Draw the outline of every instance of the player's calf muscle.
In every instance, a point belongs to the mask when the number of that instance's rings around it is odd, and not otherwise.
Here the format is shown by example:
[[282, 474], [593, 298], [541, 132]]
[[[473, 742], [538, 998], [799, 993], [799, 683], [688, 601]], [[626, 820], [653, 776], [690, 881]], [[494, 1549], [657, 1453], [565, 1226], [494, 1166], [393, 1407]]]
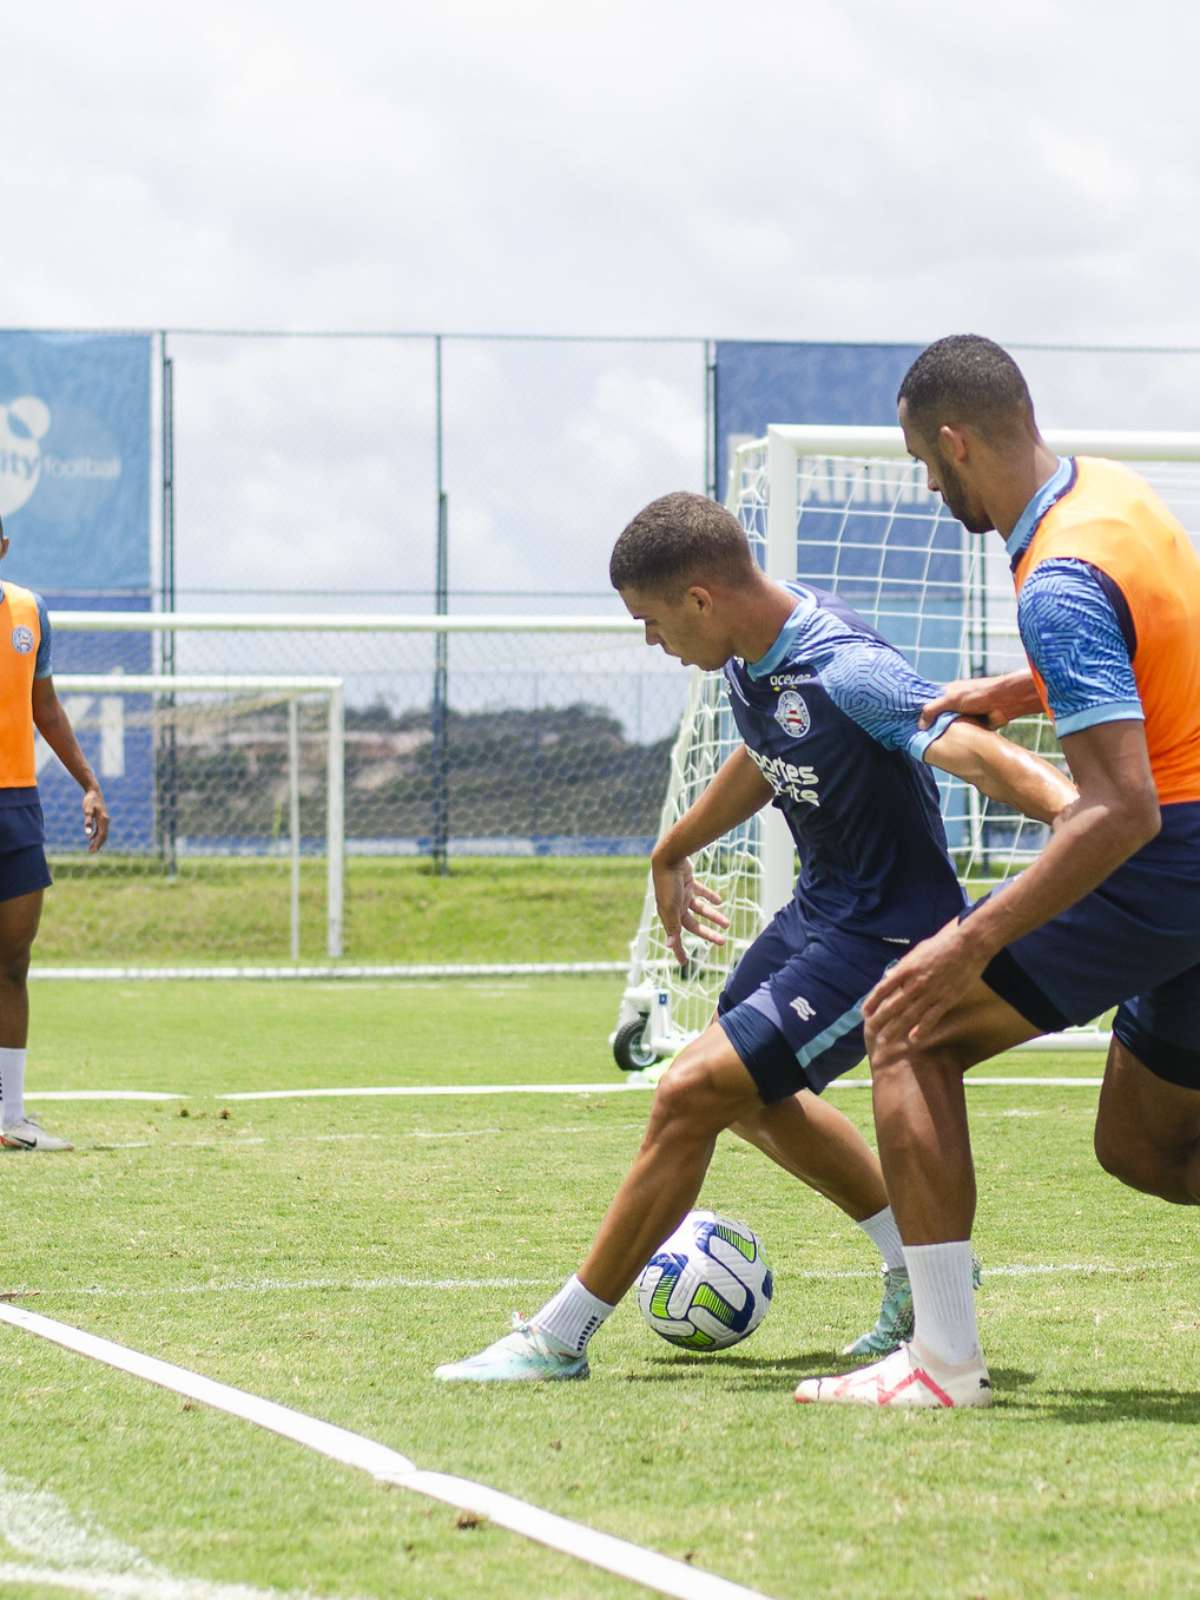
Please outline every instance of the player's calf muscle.
[[1186, 1143], [1163, 1145], [1131, 1137], [1125, 1131], [1098, 1123], [1093, 1145], [1097, 1159], [1103, 1170], [1127, 1186], [1174, 1204], [1189, 1205], [1200, 1204], [1200, 1138], [1194, 1136]]

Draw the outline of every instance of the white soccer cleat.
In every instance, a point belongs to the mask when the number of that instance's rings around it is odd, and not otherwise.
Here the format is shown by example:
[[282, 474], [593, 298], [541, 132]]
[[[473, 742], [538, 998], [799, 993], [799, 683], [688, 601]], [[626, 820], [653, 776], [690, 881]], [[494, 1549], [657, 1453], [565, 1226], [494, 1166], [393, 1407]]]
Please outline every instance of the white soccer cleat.
[[884, 1359], [843, 1375], [804, 1379], [794, 1391], [797, 1403], [855, 1404], [879, 1407], [917, 1409], [941, 1409], [988, 1406], [992, 1403], [993, 1393], [988, 1372], [982, 1362], [952, 1367], [937, 1365], [917, 1356], [911, 1344], [905, 1344]]
[[476, 1356], [435, 1368], [434, 1377], [442, 1381], [478, 1383], [585, 1379], [590, 1375], [587, 1356], [572, 1352], [551, 1336], [514, 1315], [512, 1331]]
[[11, 1150], [33, 1152], [68, 1151], [74, 1148], [72, 1143], [47, 1131], [33, 1118], [25, 1117], [21, 1121], [0, 1128], [0, 1147]]

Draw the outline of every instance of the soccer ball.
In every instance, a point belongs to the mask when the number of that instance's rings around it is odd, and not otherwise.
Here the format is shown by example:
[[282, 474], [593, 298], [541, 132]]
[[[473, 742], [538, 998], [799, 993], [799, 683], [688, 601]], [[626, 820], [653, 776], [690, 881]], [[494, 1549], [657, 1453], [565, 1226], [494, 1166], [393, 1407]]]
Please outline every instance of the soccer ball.
[[635, 1287], [641, 1313], [651, 1328], [668, 1342], [697, 1352], [728, 1348], [746, 1338], [761, 1322], [771, 1303], [774, 1279], [757, 1236], [747, 1225], [718, 1216], [711, 1211], [693, 1211], [658, 1249], [642, 1271]]

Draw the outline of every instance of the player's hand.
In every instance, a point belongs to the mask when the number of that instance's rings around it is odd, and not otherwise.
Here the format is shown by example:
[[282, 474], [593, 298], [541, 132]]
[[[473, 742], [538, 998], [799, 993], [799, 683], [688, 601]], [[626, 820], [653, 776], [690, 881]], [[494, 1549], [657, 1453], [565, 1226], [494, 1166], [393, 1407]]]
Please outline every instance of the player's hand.
[[667, 943], [681, 966], [686, 966], [689, 959], [681, 937], [685, 931], [717, 946], [725, 943], [724, 931], [730, 927], [729, 919], [717, 909], [721, 902], [720, 895], [695, 879], [690, 860], [686, 857], [677, 862], [665, 862], [652, 857], [651, 866], [657, 910], [667, 936]]
[[947, 685], [940, 696], [924, 705], [917, 726], [927, 730], [943, 712], [955, 712], [978, 720], [985, 726], [996, 730], [1027, 711], [1027, 689], [1018, 699], [1011, 679], [994, 677], [958, 680]]
[[964, 942], [957, 920], [914, 947], [882, 976], [863, 1004], [863, 1018], [872, 1025], [879, 1040], [898, 1044], [920, 1041], [931, 1032], [936, 1024], [963, 996], [986, 965]]
[[95, 853], [102, 848], [107, 838], [109, 829], [109, 815], [101, 791], [97, 788], [91, 788], [84, 793], [82, 804], [85, 834], [88, 840], [88, 853]]

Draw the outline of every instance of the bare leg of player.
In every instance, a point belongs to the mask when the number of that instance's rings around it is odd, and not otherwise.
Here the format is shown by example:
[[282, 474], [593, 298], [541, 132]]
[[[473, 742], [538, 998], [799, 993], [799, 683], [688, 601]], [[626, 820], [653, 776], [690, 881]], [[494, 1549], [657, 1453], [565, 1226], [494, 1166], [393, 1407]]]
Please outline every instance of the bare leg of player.
[[1148, 1070], [1115, 1036], [1111, 1041], [1096, 1122], [1095, 1147], [1100, 1166], [1125, 1184], [1175, 1204], [1200, 1205], [1200, 1092], [1169, 1083]]
[[44, 893], [41, 889], [0, 901], [0, 1100], [3, 1104], [0, 1145], [13, 1150], [70, 1149], [70, 1143], [47, 1132], [24, 1114], [24, 1081], [29, 1022], [27, 977], [33, 944], [40, 922]]
[[445, 1381], [523, 1381], [587, 1377], [587, 1343], [628, 1290], [655, 1249], [671, 1234], [692, 1207], [700, 1191], [719, 1132], [762, 1107], [756, 1085], [721, 1028], [714, 1024], [682, 1051], [659, 1082], [646, 1131], [639, 1152], [610, 1205], [580, 1270], [526, 1323], [473, 1358], [437, 1367], [435, 1376]]
[[721, 1028], [714, 1024], [683, 1050], [659, 1082], [647, 1129], [636, 1159], [613, 1200], [578, 1273], [579, 1281], [598, 1299], [614, 1306], [626, 1293], [651, 1254], [692, 1208], [706, 1175], [718, 1133], [762, 1107], [755, 1083]]
[[796, 1399], [805, 1402], [932, 1408], [990, 1404], [992, 1391], [979, 1343], [973, 1292], [973, 1255], [970, 1238], [975, 1206], [975, 1186], [963, 1078], [966, 1068], [1036, 1035], [1037, 1030], [980, 981], [923, 1042], [867, 1026], [877, 1136], [886, 1183], [904, 1242], [914, 1301], [915, 1325], [912, 1341], [881, 1361], [841, 1376], [806, 1379], [797, 1388]]
[[798, 1095], [760, 1109], [737, 1122], [730, 1130], [760, 1150], [783, 1169], [831, 1201], [857, 1223], [876, 1214], [889, 1206], [880, 1161], [851, 1120], [841, 1110], [807, 1090]]

